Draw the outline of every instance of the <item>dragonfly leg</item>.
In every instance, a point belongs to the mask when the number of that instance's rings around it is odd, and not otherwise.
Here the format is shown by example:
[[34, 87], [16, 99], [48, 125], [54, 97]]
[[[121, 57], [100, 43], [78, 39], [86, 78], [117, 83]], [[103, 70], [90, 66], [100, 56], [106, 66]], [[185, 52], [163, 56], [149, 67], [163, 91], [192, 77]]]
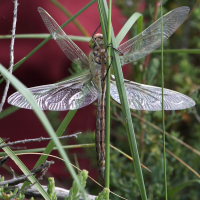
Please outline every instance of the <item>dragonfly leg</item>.
[[[107, 56], [108, 52], [107, 54], [108, 47], [110, 47], [117, 51], [119, 54], [119, 56], [123, 56], [124, 54], [117, 49], [112, 46], [112, 42], [108, 45], [107, 46], [106, 50], [107, 48], [106, 52], [106, 56], [105, 56], [107, 60]], [[111, 62], [107, 70], [106, 74], [102, 80], [103, 81], [104, 81], [108, 73], [109, 68], [110, 69], [113, 59], [112, 55], [111, 57]]]
[[102, 80], [104, 82], [106, 77], [107, 77], [108, 72], [111, 66], [113, 60], [113, 56], [111, 56], [111, 62], [108, 68], [107, 69], [106, 73]]
[[[112, 48], [119, 53], [119, 56], [124, 56], [124, 54], [122, 52], [115, 48], [111, 45], [112, 43], [112, 42], [107, 46], [107, 50], [109, 46], [110, 47]], [[106, 52], [107, 52], [107, 51], [106, 50]], [[107, 53], [106, 54], [107, 56]]]

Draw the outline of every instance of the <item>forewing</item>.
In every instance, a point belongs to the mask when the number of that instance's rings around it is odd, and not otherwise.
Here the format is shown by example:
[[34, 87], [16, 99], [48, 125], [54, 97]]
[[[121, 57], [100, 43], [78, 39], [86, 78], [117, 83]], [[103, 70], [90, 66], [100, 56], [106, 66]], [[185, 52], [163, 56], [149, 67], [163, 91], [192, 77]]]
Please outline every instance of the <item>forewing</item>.
[[[156, 49], [161, 46], [161, 18], [160, 18], [150, 26], [141, 33], [118, 47], [118, 50], [124, 54], [124, 56], [120, 56], [121, 64], [122, 65], [133, 62], [139, 59], [144, 57], [149, 54]], [[173, 10], [165, 15], [163, 17], [163, 42], [164, 42], [176, 31], [186, 18], [190, 10], [188, 6], [184, 6]]]
[[62, 29], [57, 23], [43, 8], [39, 7], [38, 10], [47, 28], [52, 35], [55, 40], [65, 54], [70, 60], [76, 64], [80, 65], [83, 68], [89, 68], [89, 62], [87, 57], [79, 47], [68, 37]]
[[[124, 80], [129, 106], [132, 109], [138, 110], [142, 110], [155, 111], [162, 110], [162, 88], [137, 83], [126, 80]], [[195, 102], [189, 97], [185, 95], [178, 92], [167, 89], [164, 89], [164, 110], [180, 110], [185, 109], [191, 107], [195, 105]], [[114, 76], [112, 76], [111, 84], [111, 88], [110, 92], [113, 99], [119, 103], [120, 103], [120, 101], [118, 91], [116, 86], [116, 82], [114, 80]]]
[[[52, 110], [56, 111], [71, 110], [79, 109], [88, 105], [95, 101], [97, 99], [98, 93], [91, 79], [91, 76], [88, 72], [88, 74], [80, 76], [80, 77], [72, 79], [55, 84], [41, 86], [37, 87], [29, 88], [41, 109], [44, 110]], [[32, 109], [30, 105], [22, 95], [18, 92], [17, 92], [13, 94], [8, 98], [8, 103], [15, 106], [28, 109]]]

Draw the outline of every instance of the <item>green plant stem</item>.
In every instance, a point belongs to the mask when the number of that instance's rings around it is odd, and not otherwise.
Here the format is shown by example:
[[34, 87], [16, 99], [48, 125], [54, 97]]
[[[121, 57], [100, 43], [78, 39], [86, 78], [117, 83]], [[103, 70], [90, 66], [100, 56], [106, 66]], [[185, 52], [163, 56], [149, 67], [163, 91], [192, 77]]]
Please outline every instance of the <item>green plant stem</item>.
[[[33, 149], [27, 149], [23, 150], [13, 151], [15, 154], [26, 154], [30, 153], [28, 154], [34, 153], [45, 152], [43, 151], [47, 148], [37, 148]], [[62, 145], [63, 149], [67, 149], [82, 148], [95, 147], [95, 143], [90, 143], [92, 144], [87, 144], [71, 145], [67, 145], [63, 146]], [[1, 152], [0, 155], [0, 157], [2, 157], [6, 155], [6, 153]], [[58, 150], [57, 146], [56, 148], [55, 146], [52, 150], [52, 151], [54, 150]]]
[[[67, 114], [66, 116], [60, 125], [56, 132], [56, 136], [58, 137], [62, 136], [62, 135], [66, 129], [70, 122], [74, 116], [76, 114], [77, 110], [70, 110]], [[54, 147], [55, 147], [55, 143], [51, 140], [45, 149], [43, 153], [46, 154], [50, 154]], [[34, 167], [36, 167], [45, 162], [48, 156], [42, 155], [39, 159]]]
[[[177, 53], [175, 54], [179, 53], [194, 54], [200, 54], [200, 49], [166, 49], [162, 51], [164, 52], [162, 53]], [[161, 50], [156, 50], [151, 53], [161, 53]]]
[[19, 110], [19, 107], [11, 106], [7, 108], [0, 113], [0, 119], [2, 119], [7, 116], [16, 111]]
[[[47, 38], [42, 42], [34, 49], [25, 57], [17, 63], [13, 69], [13, 72], [22, 64], [30, 57], [39, 49], [45, 44], [53, 37], [51, 36], [50, 36]], [[93, 0], [83, 8], [72, 17], [66, 22], [60, 27], [62, 28], [64, 27], [73, 20], [84, 11], [89, 7], [95, 2], [97, 1], [95, 0]], [[0, 81], [0, 85], [4, 80], [4, 79], [3, 77]]]
[[[50, 1], [60, 9], [64, 14], [70, 18], [72, 17], [72, 14], [60, 3], [56, 0], [48, 0]], [[75, 19], [72, 21], [82, 33], [84, 36], [91, 37], [87, 30]]]
[[116, 42], [117, 46], [119, 45], [124, 38], [125, 36], [132, 27], [135, 22], [137, 21], [137, 33], [139, 34], [141, 29], [142, 32], [143, 19], [143, 15], [137, 12], [135, 12], [127, 21], [124, 25], [120, 31], [117, 35], [116, 38]]
[[[26, 39], [45, 39], [51, 35], [52, 34], [45, 33], [43, 34], [17, 34], [16, 33], [15, 38]], [[71, 40], [76, 41], [88, 42], [90, 41], [91, 37], [79, 36], [68, 35], [68, 36]], [[11, 39], [12, 35], [0, 35], [0, 39]], [[53, 39], [52, 37], [51, 39]]]
[[162, 134], [163, 140], [163, 157], [164, 163], [163, 161], [164, 165], [164, 177], [165, 193], [165, 200], [169, 199], [167, 197], [167, 181], [166, 164], [166, 160], [165, 143], [165, 121], [164, 116], [165, 118], [164, 107], [164, 94], [163, 96], [164, 90], [164, 77], [163, 60], [163, 18], [162, 7], [162, 3], [161, 6], [161, 65], [162, 81], [162, 122], [163, 136]]
[[[110, 188], [110, 69], [107, 74], [107, 80], [106, 97], [106, 151], [105, 168], [105, 186], [106, 188]], [[111, 18], [112, 2], [113, 1], [109, 0], [109, 4], [108, 21], [108, 36], [107, 40], [108, 42], [108, 46], [111, 42]], [[108, 47], [107, 52], [108, 53], [107, 60], [107, 70], [108, 70], [111, 63], [111, 48]], [[107, 200], [109, 200], [109, 193], [107, 196]]]
[[[113, 58], [112, 65], [114, 70], [115, 78], [122, 108], [122, 111], [125, 123], [130, 147], [133, 159], [134, 166], [139, 187], [142, 199], [143, 200], [147, 200], [146, 192], [142, 173], [139, 156], [137, 146], [137, 144], [134, 132], [130, 110], [127, 98], [126, 90], [125, 88], [123, 75], [119, 57], [118, 52], [114, 51], [116, 50], [111, 49], [111, 51]], [[104, 26], [105, 30], [109, 30], [108, 29], [106, 22], [108, 21], [107, 17], [108, 15], [108, 11], [107, 4], [105, 0], [98, 0], [98, 2], [100, 2], [103, 13], [105, 17], [105, 22], [106, 23], [100, 24]], [[115, 49], [116, 47], [117, 49], [116, 42], [113, 31], [111, 26], [111, 30], [112, 44]]]

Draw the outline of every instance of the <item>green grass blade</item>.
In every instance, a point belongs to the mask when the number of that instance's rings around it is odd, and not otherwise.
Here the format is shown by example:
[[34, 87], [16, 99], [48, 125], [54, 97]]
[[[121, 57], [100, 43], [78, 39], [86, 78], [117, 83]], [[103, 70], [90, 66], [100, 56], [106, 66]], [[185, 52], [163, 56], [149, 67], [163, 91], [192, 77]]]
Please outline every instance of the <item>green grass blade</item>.
[[[164, 52], [162, 53], [177, 53], [175, 54], [179, 53], [194, 54], [200, 54], [200, 49], [166, 49], [162, 51]], [[161, 50], [156, 50], [151, 53], [161, 53]]]
[[[16, 164], [21, 170], [25, 175], [29, 175], [31, 173], [23, 163], [14, 153], [9, 147], [4, 147], [3, 149], [10, 157]], [[45, 199], [50, 200], [51, 200], [49, 196], [37, 180], [34, 176], [29, 176], [28, 179], [32, 182], [30, 183], [34, 183], [36, 182], [36, 184], [34, 184], [34, 185]], [[0, 143], [3, 144], [3, 141], [0, 137]], [[1, 69], [1, 65], [0, 67]]]
[[[43, 151], [47, 148], [37, 148], [33, 149], [28, 149], [22, 150], [12, 151], [16, 154], [29, 154], [34, 153], [45, 152]], [[91, 143], [89, 144], [85, 144], [71, 145], [67, 145], [63, 146], [62, 145], [63, 149], [67, 149], [82, 148], [95, 147], [95, 143]], [[6, 156], [7, 154], [3, 152], [0, 152], [0, 157]], [[56, 148], [55, 146], [52, 150], [52, 151], [54, 150], [58, 150], [57, 146]]]
[[[121, 104], [122, 106], [122, 111], [126, 127], [129, 143], [130, 146], [133, 159], [134, 166], [137, 178], [140, 191], [142, 199], [145, 200], [147, 199], [146, 194], [142, 172], [140, 164], [139, 154], [138, 153], [137, 144], [134, 132], [133, 124], [132, 123], [132, 119], [130, 114], [130, 110], [128, 102], [125, 88], [123, 75], [120, 63], [119, 56], [117, 53], [118, 52], [113, 52], [113, 65], [114, 73], [118, 90], [119, 95]], [[116, 38], [112, 37], [113, 47], [116, 48], [116, 44], [114, 40]]]
[[125, 36], [137, 20], [137, 27], [140, 31], [142, 29], [141, 25], [143, 20], [143, 15], [137, 12], [133, 14], [127, 21], [120, 31], [116, 37], [116, 45], [118, 46], [121, 42]]
[[[45, 39], [51, 36], [51, 34], [47, 34], [43, 33], [45, 34], [17, 34], [16, 33], [15, 38], [22, 39]], [[79, 36], [68, 35], [69, 38], [74, 41], [80, 41], [89, 43], [88, 42], [90, 41], [91, 37]], [[0, 39], [11, 39], [12, 35], [0, 35]], [[52, 36], [51, 39], [53, 39]]]
[[[110, 188], [110, 69], [107, 74], [106, 81], [107, 79], [106, 92], [106, 155], [105, 162], [106, 160], [105, 171], [105, 186], [106, 188]], [[111, 16], [112, 4], [112, 0], [109, 0], [109, 5], [108, 22], [108, 37], [107, 39], [109, 45], [111, 42]], [[111, 48], [108, 48], [107, 51], [108, 55], [107, 60], [107, 69], [109, 68], [111, 61]], [[107, 195], [107, 200], [109, 200], [109, 192]]]
[[186, 187], [192, 185], [190, 184], [196, 183], [200, 184], [200, 180], [198, 179], [194, 180], [192, 180], [185, 182], [173, 187], [171, 190], [169, 190], [168, 194], [169, 198], [173, 198], [173, 196], [177, 194], [179, 192]]
[[165, 120], [164, 103], [164, 77], [163, 56], [163, 20], [162, 15], [163, 17], [162, 10], [162, 3], [161, 6], [161, 70], [162, 76], [161, 74], [162, 78], [162, 124], [163, 136], [162, 134], [163, 140], [163, 152], [164, 174], [164, 180], [165, 196], [165, 200], [167, 200], [168, 199], [167, 194], [167, 177], [166, 160], [165, 143]]
[[[72, 18], [72, 14], [60, 3], [56, 0], [50, 0], [53, 4], [57, 6], [64, 14], [70, 18], [71, 16]], [[80, 30], [80, 33], [81, 31], [83, 35], [90, 37], [90, 35], [86, 29], [75, 19], [74, 18], [73, 22], [76, 27]]]
[[[145, 200], [147, 199], [142, 172], [140, 164], [139, 154], [138, 153], [136, 140], [133, 127], [132, 120], [129, 107], [125, 88], [123, 75], [121, 66], [118, 53], [112, 49], [111, 49], [113, 60], [112, 64], [114, 71], [116, 81], [119, 95], [121, 104], [122, 106], [122, 111], [125, 122], [127, 134], [128, 134], [129, 143], [131, 150], [134, 165], [137, 178], [140, 191], [142, 199]], [[101, 6], [104, 11], [102, 13], [106, 14], [106, 19], [105, 21], [107, 21], [107, 17], [108, 9], [105, 1], [101, 0], [98, 1], [102, 2]], [[111, 29], [112, 43], [114, 48], [118, 48], [117, 47], [114, 35], [112, 28]], [[104, 23], [106, 26], [106, 22]]]
[[84, 197], [86, 200], [86, 195], [79, 182], [75, 172], [71, 165], [68, 157], [63, 149], [61, 144], [59, 140], [58, 140], [52, 127], [44, 113], [39, 107], [31, 92], [16, 78], [11, 74], [1, 65], [0, 66], [0, 71], [3, 75], [3, 76], [7, 78], [14, 87], [25, 97], [27, 101], [31, 106], [36, 115], [43, 125], [45, 129], [50, 136], [54, 141], [55, 145], [56, 145], [61, 156], [65, 161], [65, 164], [72, 176], [77, 183], [80, 187], [83, 192]]
[[[62, 136], [62, 135], [66, 129], [71, 120], [74, 116], [77, 111], [78, 110], [70, 110], [63, 121], [62, 122], [56, 132], [56, 136], [58, 137]], [[51, 140], [45, 149], [43, 153], [46, 154], [50, 154], [53, 149], [55, 146], [55, 144], [53, 140]], [[36, 167], [41, 164], [46, 160], [48, 156], [44, 155], [41, 155], [41, 156], [37, 162], [35, 166]]]
[[0, 115], [0, 119], [2, 119], [7, 116], [18, 110], [19, 110], [19, 108], [14, 106], [11, 106], [1, 112]]

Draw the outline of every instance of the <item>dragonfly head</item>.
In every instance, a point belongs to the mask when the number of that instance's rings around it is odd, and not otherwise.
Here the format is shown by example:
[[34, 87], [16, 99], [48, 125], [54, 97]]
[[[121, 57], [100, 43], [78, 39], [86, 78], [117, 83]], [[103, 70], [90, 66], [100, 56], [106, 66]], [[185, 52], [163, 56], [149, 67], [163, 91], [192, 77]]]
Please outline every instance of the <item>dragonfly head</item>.
[[89, 46], [92, 50], [93, 49], [97, 47], [103, 47], [104, 45], [103, 39], [103, 35], [99, 33], [95, 34], [94, 34], [92, 38], [89, 42]]

